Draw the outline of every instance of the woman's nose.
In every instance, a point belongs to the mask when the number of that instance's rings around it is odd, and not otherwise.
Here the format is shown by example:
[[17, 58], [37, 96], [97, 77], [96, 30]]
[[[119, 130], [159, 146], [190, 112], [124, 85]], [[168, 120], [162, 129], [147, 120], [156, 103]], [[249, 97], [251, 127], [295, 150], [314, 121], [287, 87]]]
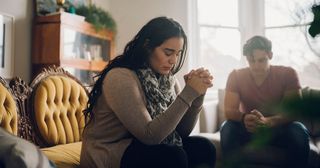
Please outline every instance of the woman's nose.
[[177, 60], [177, 57], [174, 55], [170, 57], [169, 62], [171, 64], [176, 64]]

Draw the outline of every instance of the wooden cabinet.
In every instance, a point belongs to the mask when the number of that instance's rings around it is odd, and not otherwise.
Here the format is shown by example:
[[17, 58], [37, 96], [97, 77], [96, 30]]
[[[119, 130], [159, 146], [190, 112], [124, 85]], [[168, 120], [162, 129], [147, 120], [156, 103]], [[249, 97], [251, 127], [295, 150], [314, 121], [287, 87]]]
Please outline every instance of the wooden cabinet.
[[60, 66], [64, 68], [74, 75], [83, 82], [89, 84], [93, 83], [92, 74], [101, 71], [106, 65], [109, 60], [113, 59], [114, 55], [114, 34], [106, 29], [96, 31], [94, 27], [83, 19], [84, 17], [68, 13], [62, 12], [57, 14], [48, 16], [36, 16], [34, 21], [33, 34], [32, 57], [32, 75], [34, 76], [40, 72], [42, 68], [52, 65]]

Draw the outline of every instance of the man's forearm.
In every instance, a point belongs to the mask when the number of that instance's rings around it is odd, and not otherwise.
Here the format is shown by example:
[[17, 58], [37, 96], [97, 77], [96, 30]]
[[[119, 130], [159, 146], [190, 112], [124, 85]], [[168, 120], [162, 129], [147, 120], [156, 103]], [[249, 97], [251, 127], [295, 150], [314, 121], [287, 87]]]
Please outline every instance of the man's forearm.
[[266, 116], [267, 122], [266, 124], [270, 127], [274, 127], [288, 123], [293, 121], [293, 120], [285, 116], [281, 115], [277, 115], [273, 116], [267, 117]]
[[235, 110], [229, 111], [227, 111], [226, 109], [225, 114], [226, 119], [235, 121], [239, 121], [239, 123], [242, 119], [243, 113], [238, 110], [234, 111]]

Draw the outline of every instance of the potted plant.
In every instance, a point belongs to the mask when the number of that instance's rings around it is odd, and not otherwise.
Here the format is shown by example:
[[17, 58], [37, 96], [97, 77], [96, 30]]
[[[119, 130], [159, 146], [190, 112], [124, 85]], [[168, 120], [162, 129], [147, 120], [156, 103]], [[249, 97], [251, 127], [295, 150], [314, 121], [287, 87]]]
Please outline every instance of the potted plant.
[[84, 16], [86, 21], [92, 24], [95, 28], [98, 31], [104, 28], [106, 28], [111, 31], [115, 33], [116, 33], [116, 23], [112, 17], [108, 12], [101, 8], [93, 4], [87, 6], [83, 5], [79, 6], [80, 7], [75, 7], [75, 13], [79, 15]]

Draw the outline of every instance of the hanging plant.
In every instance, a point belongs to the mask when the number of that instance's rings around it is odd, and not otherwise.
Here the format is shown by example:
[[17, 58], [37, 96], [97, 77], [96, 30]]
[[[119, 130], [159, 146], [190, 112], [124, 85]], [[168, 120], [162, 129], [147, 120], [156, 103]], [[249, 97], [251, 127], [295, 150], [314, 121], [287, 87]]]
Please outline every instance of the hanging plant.
[[101, 8], [96, 6], [96, 5], [93, 4], [88, 6], [83, 5], [75, 8], [76, 14], [80, 15], [85, 17], [85, 20], [93, 25], [97, 31], [102, 30], [100, 29], [106, 28], [115, 33], [116, 33], [116, 23], [110, 14], [106, 11]]

